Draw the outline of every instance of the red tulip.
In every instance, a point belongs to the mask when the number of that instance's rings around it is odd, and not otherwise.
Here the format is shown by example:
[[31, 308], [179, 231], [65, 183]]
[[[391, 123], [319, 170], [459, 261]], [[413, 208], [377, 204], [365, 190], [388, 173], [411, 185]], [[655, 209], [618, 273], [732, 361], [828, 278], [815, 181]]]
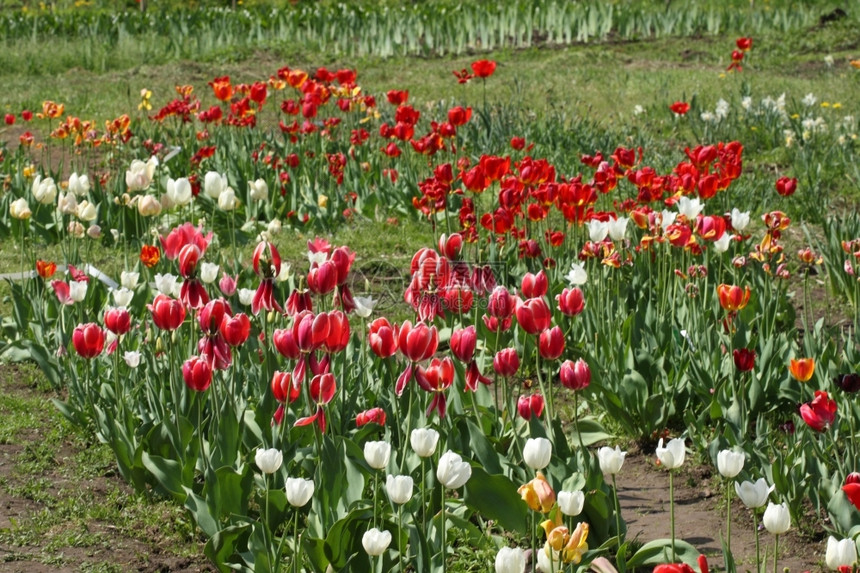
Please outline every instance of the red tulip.
[[206, 335], [215, 335], [219, 330], [225, 317], [229, 317], [233, 314], [230, 305], [223, 299], [215, 299], [206, 303], [196, 316], [201, 329]]
[[171, 298], [163, 294], [158, 294], [151, 305], [147, 305], [152, 315], [153, 321], [158, 328], [171, 331], [176, 329], [181, 325], [185, 318], [185, 308], [180, 301]]
[[563, 386], [575, 391], [584, 389], [588, 387], [590, 383], [591, 375], [589, 365], [581, 358], [574, 363], [570, 360], [566, 360], [561, 366], [560, 373], [560, 380]]
[[519, 357], [515, 348], [507, 348], [497, 352], [494, 357], [493, 364], [494, 371], [499, 375], [503, 377], [510, 377], [517, 373], [520, 363]]
[[433, 410], [437, 411], [440, 417], [444, 417], [446, 412], [446, 399], [444, 391], [452, 385], [454, 376], [454, 365], [449, 356], [442, 359], [434, 358], [428, 367], [417, 366], [415, 375], [416, 380], [420, 387], [426, 391], [435, 393], [426, 411], [428, 418]]
[[459, 258], [463, 243], [463, 236], [459, 233], [453, 233], [449, 236], [443, 233], [439, 238], [438, 243], [439, 252], [446, 256], [449, 259], [454, 260]]
[[749, 37], [743, 37], [736, 40], [736, 44], [737, 48], [743, 51], [748, 51], [751, 49], [753, 40]]
[[581, 313], [584, 309], [584, 298], [583, 293], [579, 287], [565, 288], [562, 293], [556, 296], [558, 303], [558, 309], [567, 316], [575, 316]]
[[795, 178], [791, 178], [783, 176], [779, 178], [776, 182], [776, 189], [778, 194], [785, 197], [791, 196], [796, 191], [797, 187], [798, 180]]
[[202, 227], [194, 227], [192, 223], [187, 222], [171, 230], [168, 236], [160, 239], [166, 257], [171, 260], [176, 259], [179, 255], [181, 250], [185, 245], [192, 244], [196, 245], [199, 249], [202, 257], [208, 247], [213, 235], [211, 232], [206, 235], [202, 234]]
[[829, 398], [828, 394], [823, 391], [816, 391], [814, 399], [809, 403], [801, 404], [800, 411], [800, 415], [810, 428], [821, 433], [834, 423], [837, 408], [836, 402]]
[[28, 122], [31, 120], [33, 116], [33, 112], [29, 110], [25, 110], [21, 112], [21, 116], [24, 121]]
[[541, 417], [544, 407], [544, 398], [539, 394], [534, 394], [529, 396], [522, 395], [518, 398], [517, 407], [519, 416], [526, 420], [530, 420], [532, 416], [537, 417]]
[[198, 279], [188, 278], [182, 283], [180, 291], [180, 301], [189, 308], [198, 309], [202, 308], [209, 302], [209, 298], [204, 286]]
[[717, 241], [724, 235], [727, 227], [725, 218], [718, 216], [700, 216], [696, 219], [696, 231], [699, 236], [708, 241]]
[[551, 312], [547, 304], [543, 298], [530, 298], [524, 302], [517, 298], [517, 305], [515, 311], [517, 320], [521, 328], [530, 334], [537, 334], [549, 328], [551, 321]]
[[320, 347], [324, 343], [330, 332], [330, 325], [329, 316], [326, 312], [315, 315], [309, 311], [305, 311], [294, 318], [292, 329], [292, 335], [298, 348], [301, 352], [306, 354], [312, 352]]
[[244, 313], [239, 313], [233, 316], [226, 316], [222, 321], [219, 330], [221, 335], [230, 346], [237, 347], [242, 345], [248, 339], [250, 332], [250, 318]]
[[690, 108], [690, 104], [686, 102], [677, 101], [669, 106], [671, 111], [677, 115], [683, 116], [688, 112]]
[[[265, 279], [272, 279], [276, 277], [280, 274], [281, 266], [281, 259], [277, 248], [272, 244], [266, 241], [261, 241], [257, 246], [254, 251], [252, 259], [253, 268], [256, 274]], [[268, 250], [268, 255], [265, 254]]]
[[386, 416], [385, 411], [379, 407], [375, 407], [360, 413], [356, 415], [356, 427], [361, 427], [369, 423], [375, 423], [381, 426], [385, 426]]
[[311, 295], [307, 290], [301, 291], [296, 290], [290, 294], [285, 304], [285, 313], [291, 316], [294, 316], [304, 311], [313, 311], [313, 304]]
[[236, 293], [237, 287], [236, 280], [232, 277], [226, 274], [227, 273], [222, 273], [222, 277], [219, 282], [219, 287], [221, 291], [224, 295], [229, 297]]
[[435, 326], [429, 327], [424, 323], [419, 322], [413, 326], [410, 321], [405, 321], [400, 327], [398, 335], [398, 342], [401, 353], [412, 362], [420, 362], [429, 359], [436, 352], [438, 345], [438, 333]]
[[386, 96], [389, 103], [396, 106], [400, 106], [406, 104], [409, 96], [409, 92], [405, 90], [401, 91], [392, 90], [387, 92]]
[[347, 347], [350, 337], [350, 327], [348, 319], [345, 313], [339, 310], [335, 310], [328, 313], [329, 332], [323, 342], [326, 352], [330, 353], [334, 353], [342, 351]]
[[187, 386], [193, 390], [201, 392], [207, 390], [212, 381], [212, 369], [208, 360], [201, 357], [193, 356], [183, 364], [182, 371], [184, 380]]
[[89, 359], [99, 355], [102, 351], [104, 347], [105, 337], [104, 332], [101, 327], [94, 323], [89, 323], [76, 326], [73, 333], [72, 338], [73, 345], [77, 353], [84, 358]]
[[305, 426], [315, 422], [317, 423], [322, 433], [324, 433], [326, 428], [326, 420], [323, 406], [329, 403], [333, 398], [337, 388], [336, 380], [331, 372], [314, 376], [311, 382], [309, 391], [311, 399], [317, 406], [315, 413], [310, 416], [301, 418], [295, 422], [294, 426]]
[[485, 78], [492, 76], [496, 68], [496, 62], [489, 60], [480, 60], [470, 64], [474, 74], [474, 77]]
[[501, 319], [508, 319], [513, 315], [516, 307], [517, 299], [513, 294], [510, 294], [506, 288], [502, 286], [498, 286], [493, 289], [488, 301], [488, 312], [493, 317]]
[[119, 336], [128, 332], [131, 326], [131, 319], [128, 310], [124, 308], [110, 308], [105, 311], [104, 318], [104, 323], [106, 328], [115, 334]]
[[390, 323], [387, 318], [383, 317], [374, 320], [369, 327], [368, 341], [371, 349], [374, 353], [381, 358], [387, 358], [393, 356], [396, 352], [398, 348], [398, 334], [396, 329]]
[[735, 349], [733, 352], [735, 367], [742, 372], [752, 371], [755, 365], [756, 353], [748, 349], [744, 348], [742, 349]]
[[849, 374], [840, 375], [835, 378], [835, 382], [838, 387], [845, 392], [850, 393], [855, 393], [860, 391], [860, 376], [856, 373], [851, 373]]
[[448, 110], [448, 121], [454, 126], [461, 126], [465, 124], [470, 120], [472, 113], [472, 107], [463, 108], [462, 106], [457, 106]]
[[301, 351], [296, 343], [292, 329], [276, 329], [273, 333], [272, 340], [277, 351], [286, 358], [296, 360], [301, 357]]
[[451, 353], [460, 361], [466, 363], [472, 360], [475, 351], [477, 340], [475, 325], [471, 325], [466, 328], [456, 330], [451, 334], [450, 343]]
[[208, 83], [213, 89], [215, 97], [220, 100], [226, 102], [230, 100], [233, 94], [233, 89], [231, 85], [229, 76], [224, 76], [222, 77], [217, 77], [212, 81]]
[[292, 403], [297, 400], [300, 394], [301, 386], [294, 384], [290, 373], [288, 372], [275, 371], [272, 378], [271, 387], [274, 397], [279, 403], [284, 404], [288, 402]]
[[748, 303], [751, 293], [749, 286], [742, 288], [734, 285], [720, 284], [717, 288], [717, 292], [720, 304], [722, 308], [731, 312], [735, 312], [744, 308]]
[[529, 299], [544, 296], [548, 289], [548, 280], [545, 272], [542, 269], [538, 274], [527, 273], [523, 278], [521, 284], [521, 290], [524, 296]]
[[846, 484], [842, 486], [842, 490], [845, 494], [849, 501], [860, 511], [860, 483], [847, 483], [846, 479]]
[[201, 255], [200, 249], [195, 244], [187, 244], [181, 248], [178, 258], [179, 262], [179, 269], [180, 275], [184, 278], [193, 278]]
[[444, 289], [443, 304], [445, 310], [454, 314], [464, 314], [469, 311], [473, 303], [474, 295], [470, 289], [459, 285]]
[[564, 333], [558, 325], [552, 328], [541, 332], [539, 338], [539, 352], [541, 357], [548, 360], [554, 360], [560, 357], [564, 350], [565, 344], [565, 340]]
[[316, 294], [327, 294], [333, 291], [337, 285], [338, 275], [337, 266], [333, 260], [327, 260], [320, 264], [315, 264], [309, 271], [307, 278], [307, 283], [310, 290]]
[[141, 262], [148, 268], [152, 268], [159, 262], [160, 256], [160, 251], [157, 246], [151, 245], [142, 245], [139, 257]]

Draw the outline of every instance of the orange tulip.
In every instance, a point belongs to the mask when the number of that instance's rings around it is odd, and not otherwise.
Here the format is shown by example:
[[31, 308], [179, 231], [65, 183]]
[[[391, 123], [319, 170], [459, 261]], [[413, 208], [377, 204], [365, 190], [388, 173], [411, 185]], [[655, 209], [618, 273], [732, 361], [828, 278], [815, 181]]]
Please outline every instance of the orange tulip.
[[810, 380], [815, 370], [815, 362], [813, 358], [802, 358], [800, 359], [791, 359], [789, 369], [792, 376], [797, 380], [801, 382], [806, 382]]
[[542, 473], [538, 472], [536, 478], [518, 488], [519, 493], [530, 509], [544, 513], [548, 513], [554, 505], [556, 497], [555, 493], [545, 478]]
[[51, 278], [55, 274], [57, 267], [56, 263], [42, 260], [36, 260], [36, 268], [38, 275], [44, 279]]
[[734, 312], [743, 309], [747, 304], [750, 298], [751, 292], [748, 286], [743, 288], [733, 285], [720, 284], [717, 288], [717, 292], [721, 307], [728, 311]]

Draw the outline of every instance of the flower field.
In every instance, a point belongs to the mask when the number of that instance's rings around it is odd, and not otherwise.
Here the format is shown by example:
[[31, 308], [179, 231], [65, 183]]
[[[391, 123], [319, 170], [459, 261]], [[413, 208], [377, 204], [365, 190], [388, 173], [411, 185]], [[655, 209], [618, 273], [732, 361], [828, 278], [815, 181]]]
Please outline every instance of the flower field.
[[[659, 4], [505, 3], [485, 20], [469, 7], [321, 3], [173, 12], [167, 30], [159, 25], [162, 7], [114, 13], [107, 5], [4, 12], [9, 81], [23, 92], [0, 101], [0, 226], [6, 278], [0, 359], [36, 365], [59, 416], [109, 449], [118, 472], [136, 493], [181, 507], [205, 542], [203, 554], [218, 571], [686, 571], [779, 569], [782, 536], [793, 530], [827, 544], [819, 569], [855, 571], [860, 531], [860, 349], [854, 337], [860, 320], [860, 221], [858, 201], [860, 54], [850, 38], [858, 17], [813, 3], [722, 8], [705, 2], [672, 18]], [[626, 452], [635, 447], [666, 475], [668, 538], [630, 536], [619, 496]], [[719, 484], [722, 531], [675, 529], [675, 481], [691, 466], [712, 468]], [[87, 83], [22, 87], [28, 74], [55, 73], [28, 63], [42, 44], [88, 52], [77, 73], [105, 78], [102, 105]], [[732, 551], [732, 520], [740, 513], [751, 517], [756, 557], [741, 561]], [[237, 70], [222, 49], [248, 50], [256, 37], [260, 50]], [[786, 53], [781, 36], [806, 30], [802, 51]], [[159, 72], [195, 56], [203, 62], [186, 75]], [[701, 534], [720, 538], [721, 552], [707, 554], [694, 542]], [[564, 57], [582, 65], [569, 73], [546, 74]], [[124, 68], [140, 49], [155, 68]]]

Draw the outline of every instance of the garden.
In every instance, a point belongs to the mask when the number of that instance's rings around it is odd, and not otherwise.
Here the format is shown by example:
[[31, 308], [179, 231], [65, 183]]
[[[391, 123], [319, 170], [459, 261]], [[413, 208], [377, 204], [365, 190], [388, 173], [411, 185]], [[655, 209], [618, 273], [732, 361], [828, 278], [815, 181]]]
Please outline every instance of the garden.
[[860, 97], [860, 13], [834, 2], [560, 2], [364, 2], [126, 3], [94, 0], [56, 3], [0, 2], [1, 77], [0, 123], [0, 318], [0, 500], [0, 571], [553, 572], [857, 571], [860, 528], [860, 347], [855, 338], [860, 319]]

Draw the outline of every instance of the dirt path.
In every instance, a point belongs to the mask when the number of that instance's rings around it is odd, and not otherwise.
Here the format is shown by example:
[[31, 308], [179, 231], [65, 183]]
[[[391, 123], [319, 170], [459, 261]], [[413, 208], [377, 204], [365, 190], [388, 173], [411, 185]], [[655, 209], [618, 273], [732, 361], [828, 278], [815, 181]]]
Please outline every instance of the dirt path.
[[[720, 534], [725, 535], [724, 485], [719, 475], [713, 476], [709, 468], [687, 466], [675, 478], [675, 497], [676, 533], [678, 537], [690, 543], [707, 556], [712, 570], [722, 570], [723, 564]], [[655, 539], [670, 538], [670, 512], [668, 474], [655, 465], [656, 457], [637, 453], [628, 456], [617, 478], [622, 515], [628, 525], [629, 539], [637, 537], [644, 543]], [[825, 544], [801, 536], [794, 525], [792, 530], [780, 537], [779, 570], [794, 573], [823, 570]], [[756, 555], [752, 513], [732, 494], [732, 551], [739, 572], [755, 570]], [[774, 537], [762, 528], [760, 534], [762, 556], [768, 550], [768, 571], [772, 566]]]

